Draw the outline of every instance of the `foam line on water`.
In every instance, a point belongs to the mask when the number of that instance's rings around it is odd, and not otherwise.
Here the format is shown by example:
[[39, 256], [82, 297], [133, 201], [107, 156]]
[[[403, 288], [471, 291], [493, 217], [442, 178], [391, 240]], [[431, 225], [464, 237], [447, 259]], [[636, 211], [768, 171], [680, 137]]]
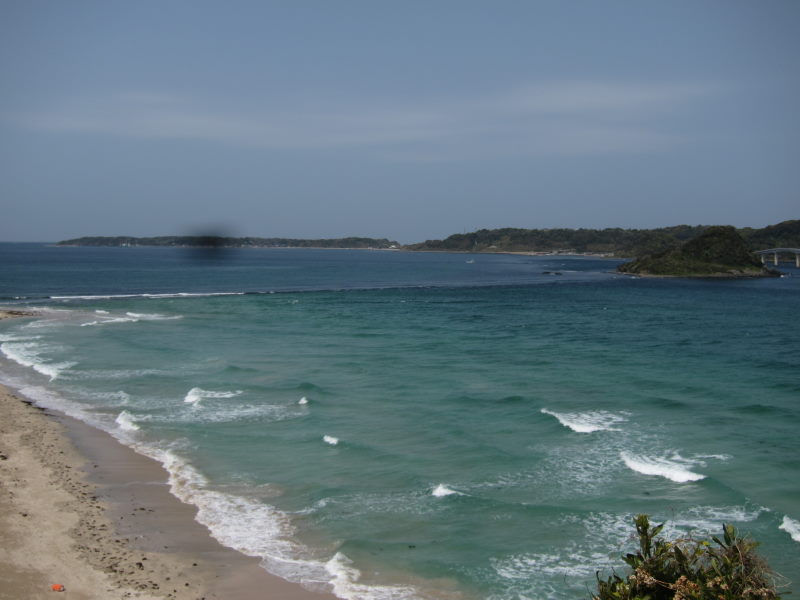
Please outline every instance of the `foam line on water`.
[[182, 315], [164, 315], [156, 313], [144, 313], [126, 312], [124, 316], [110, 316], [106, 319], [106, 315], [109, 315], [108, 311], [94, 311], [105, 318], [81, 323], [81, 327], [90, 326], [100, 326], [121, 323], [135, 323], [141, 321], [152, 321], [175, 320], [183, 318]]
[[339, 443], [339, 438], [332, 436], [328, 435], [324, 435], [323, 437], [323, 441], [328, 444], [333, 445], [338, 445]]
[[542, 408], [540, 412], [554, 417], [564, 426], [578, 433], [590, 433], [598, 431], [615, 431], [614, 426], [627, 420], [625, 415], [601, 410], [594, 411], [563, 413], [550, 410], [546, 408]]
[[767, 508], [759, 506], [695, 506], [670, 518], [676, 526], [688, 528], [708, 533], [716, 533], [721, 529], [722, 523], [739, 523], [755, 521], [763, 512], [770, 512]]
[[100, 326], [112, 324], [137, 322], [139, 320], [134, 318], [119, 317], [100, 320], [96, 320], [83, 323], [80, 324], [81, 327]]
[[55, 300], [92, 300], [115, 299], [138, 298], [146, 298], [150, 299], [169, 298], [200, 297], [243, 295], [246, 292], [218, 292], [198, 293], [177, 292], [173, 293], [154, 293], [132, 294], [106, 294], [84, 295], [64, 295], [50, 296], [49, 298]]
[[593, 575], [596, 571], [616, 566], [617, 560], [608, 554], [583, 550], [576, 548], [571, 548], [563, 554], [549, 553], [524, 554], [511, 556], [503, 559], [492, 559], [492, 566], [498, 575], [506, 579], [526, 581], [543, 574], [560, 577], [586, 578]]
[[632, 470], [645, 475], [662, 477], [678, 483], [692, 482], [704, 479], [707, 476], [691, 471], [688, 467], [693, 463], [673, 453], [669, 458], [655, 456], [635, 455], [622, 451], [620, 455], [626, 466]]
[[0, 334], [0, 343], [7, 342], [18, 342], [31, 341], [41, 339], [42, 336], [34, 335], [24, 335], [4, 334]]
[[132, 318], [143, 320], [151, 320], [155, 321], [162, 320], [174, 320], [181, 319], [183, 315], [165, 315], [157, 313], [144, 313], [126, 312], [126, 315]]
[[0, 344], [0, 351], [9, 359], [23, 366], [31, 368], [37, 372], [48, 377], [52, 381], [59, 377], [62, 372], [78, 364], [72, 361], [56, 362], [48, 362], [42, 358], [42, 354], [52, 349], [46, 345], [35, 341], [29, 341], [15, 342], [10, 341]]
[[100, 391], [82, 389], [79, 393], [85, 396], [97, 399], [103, 401], [104, 406], [111, 408], [118, 406], [125, 406], [130, 402], [131, 396], [123, 390], [111, 391], [106, 392]]
[[257, 420], [271, 422], [283, 421], [299, 417], [305, 414], [302, 410], [294, 410], [281, 405], [259, 404], [237, 404], [232, 406], [218, 407], [207, 410], [196, 410], [192, 405], [192, 410], [181, 413], [175, 412], [169, 412], [163, 418], [163, 422], [194, 423], [226, 423], [250, 420]]
[[226, 391], [216, 391], [206, 390], [195, 386], [194, 388], [190, 389], [184, 398], [184, 402], [197, 406], [201, 400], [206, 398], [223, 399], [232, 398], [242, 394], [244, 390]]
[[110, 381], [125, 380], [143, 377], [169, 375], [171, 372], [160, 369], [113, 369], [105, 370], [95, 369], [93, 370], [74, 370], [69, 373], [69, 380], [103, 380]]

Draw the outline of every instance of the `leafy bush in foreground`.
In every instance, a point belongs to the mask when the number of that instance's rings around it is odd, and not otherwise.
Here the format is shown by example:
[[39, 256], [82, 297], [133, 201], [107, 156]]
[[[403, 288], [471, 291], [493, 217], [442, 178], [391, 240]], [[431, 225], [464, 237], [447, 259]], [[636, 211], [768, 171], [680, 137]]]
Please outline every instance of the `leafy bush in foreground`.
[[651, 527], [647, 515], [637, 515], [635, 521], [640, 550], [622, 557], [633, 571], [625, 579], [615, 574], [606, 580], [598, 579], [598, 591], [593, 600], [779, 600], [779, 596], [769, 567], [755, 551], [758, 543], [739, 536], [732, 524], [723, 525], [723, 540], [712, 537], [713, 542], [682, 539], [670, 542], [657, 537], [665, 524]]

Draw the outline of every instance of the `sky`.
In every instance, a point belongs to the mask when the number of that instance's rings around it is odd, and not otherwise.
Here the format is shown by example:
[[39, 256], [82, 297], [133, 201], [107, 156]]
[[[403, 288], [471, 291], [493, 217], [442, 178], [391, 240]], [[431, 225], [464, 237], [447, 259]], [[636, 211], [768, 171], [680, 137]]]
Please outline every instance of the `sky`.
[[213, 231], [238, 236], [313, 238], [369, 236], [411, 243], [484, 228], [649, 228], [681, 224], [725, 224], [760, 227], [800, 216], [800, 2], [793, 0], [483, 0], [310, 0], [209, 2], [202, 0], [0, 0], [0, 241], [54, 241], [88, 235], [179, 235]]

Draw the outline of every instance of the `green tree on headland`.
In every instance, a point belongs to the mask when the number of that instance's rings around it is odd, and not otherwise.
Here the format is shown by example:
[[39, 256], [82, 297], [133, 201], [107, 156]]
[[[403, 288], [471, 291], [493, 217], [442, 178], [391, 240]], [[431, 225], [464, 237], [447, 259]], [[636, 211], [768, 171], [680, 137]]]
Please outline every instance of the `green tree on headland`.
[[687, 538], [670, 541], [657, 537], [665, 525], [651, 526], [647, 515], [639, 515], [634, 519], [639, 545], [638, 552], [626, 554], [623, 558], [631, 572], [625, 577], [615, 574], [604, 580], [598, 576], [598, 588], [591, 600], [780, 600], [773, 574], [764, 560], [754, 551], [759, 543], [739, 536], [732, 524], [723, 524], [723, 538], [712, 537], [710, 541]]
[[760, 260], [753, 255], [745, 241], [733, 227], [727, 226], [708, 227], [703, 233], [680, 246], [654, 254], [642, 256], [631, 262], [620, 265], [617, 270], [626, 273], [659, 276], [708, 277], [773, 276], [779, 274], [764, 267]]

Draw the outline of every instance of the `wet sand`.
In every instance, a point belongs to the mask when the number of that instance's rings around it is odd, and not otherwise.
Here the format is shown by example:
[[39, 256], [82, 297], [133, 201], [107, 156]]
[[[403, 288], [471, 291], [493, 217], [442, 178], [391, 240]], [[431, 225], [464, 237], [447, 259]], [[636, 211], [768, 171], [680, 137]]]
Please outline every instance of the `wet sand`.
[[182, 503], [168, 492], [166, 471], [156, 462], [125, 447], [109, 435], [62, 414], [41, 409], [23, 397], [0, 386], [0, 600], [53, 598], [52, 583], [64, 585], [63, 597], [75, 600], [124, 598], [194, 600], [334, 600], [334, 595], [309, 590], [271, 575], [260, 567], [258, 561], [221, 545], [209, 536], [207, 529], [194, 520], [196, 508]]

